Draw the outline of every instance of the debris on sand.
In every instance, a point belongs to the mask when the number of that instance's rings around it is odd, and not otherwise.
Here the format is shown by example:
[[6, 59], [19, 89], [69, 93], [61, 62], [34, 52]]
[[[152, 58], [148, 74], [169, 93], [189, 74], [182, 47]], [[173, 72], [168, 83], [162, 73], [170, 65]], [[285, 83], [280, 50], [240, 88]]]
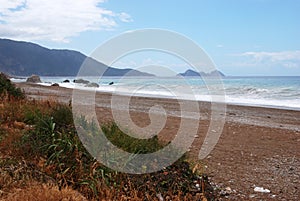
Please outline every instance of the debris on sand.
[[255, 187], [254, 190], [256, 192], [266, 193], [270, 193], [270, 190], [269, 189], [265, 189], [262, 187]]

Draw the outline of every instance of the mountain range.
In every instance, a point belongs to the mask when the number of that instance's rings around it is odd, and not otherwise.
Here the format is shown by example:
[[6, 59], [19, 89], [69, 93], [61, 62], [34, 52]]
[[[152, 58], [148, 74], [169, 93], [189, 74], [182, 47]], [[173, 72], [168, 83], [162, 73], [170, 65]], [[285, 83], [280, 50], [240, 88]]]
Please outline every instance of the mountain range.
[[[71, 50], [63, 50], [49, 49], [33, 43], [9, 40], [7, 39], [0, 39], [0, 71], [10, 75], [21, 76], [29, 76], [33, 74], [44, 76], [76, 76], [84, 61], [86, 65], [90, 65], [94, 70], [97, 69], [97, 73], [102, 74], [102, 72], [104, 76], [122, 76], [126, 74], [133, 76], [155, 76], [152, 74], [146, 73], [131, 69], [119, 69], [107, 66], [104, 64], [79, 52]], [[95, 72], [90, 72], [85, 75], [95, 75]]]
[[[81, 72], [85, 75], [122, 76], [126, 75], [133, 76], [156, 76], [154, 75], [129, 68], [125, 69], [120, 69], [108, 66], [100, 62], [77, 51], [69, 50], [65, 50], [49, 49], [34, 43], [10, 40], [8, 39], [0, 39], [0, 72], [15, 76], [29, 76], [35, 74], [41, 76], [76, 76], [83, 63], [89, 66], [89, 72]], [[214, 76], [218, 75], [223, 76], [225, 75], [219, 71], [215, 71], [208, 73], [201, 72], [199, 73], [192, 70], [187, 70], [186, 72], [177, 74], [183, 76]]]

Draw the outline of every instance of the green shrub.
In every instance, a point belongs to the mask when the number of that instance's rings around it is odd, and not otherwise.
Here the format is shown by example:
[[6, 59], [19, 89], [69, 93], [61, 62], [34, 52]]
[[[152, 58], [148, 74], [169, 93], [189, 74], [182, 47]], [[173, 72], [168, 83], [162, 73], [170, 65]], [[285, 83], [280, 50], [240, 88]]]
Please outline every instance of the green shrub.
[[37, 108], [28, 107], [24, 107], [24, 122], [31, 125], [35, 125], [39, 120], [42, 116], [41, 111]]
[[118, 126], [114, 123], [112, 123], [112, 124], [104, 126], [102, 126], [102, 131], [103, 131], [105, 135], [111, 143], [127, 152], [137, 154], [137, 153], [142, 154], [152, 153], [157, 151], [164, 147], [163, 146], [162, 143], [160, 143], [157, 136], [147, 139], [140, 139], [132, 137], [126, 134], [120, 130]]
[[72, 111], [70, 107], [71, 106], [60, 104], [55, 107], [51, 113], [52, 118], [53, 116], [53, 120], [56, 124], [56, 125], [60, 127], [60, 128], [68, 126], [73, 125], [73, 116]]
[[55, 133], [54, 131], [55, 127], [55, 123], [53, 122], [53, 118], [47, 115], [44, 115], [40, 113], [27, 113], [29, 114], [25, 116], [30, 119], [26, 120], [31, 123], [34, 123], [34, 130], [30, 130], [23, 136], [22, 143], [31, 145], [30, 146], [31, 152], [35, 153], [39, 153], [42, 155], [46, 154], [46, 152], [48, 148], [52, 143]]
[[5, 74], [1, 73], [0, 74], [0, 95], [1, 97], [7, 95], [8, 95], [9, 98], [13, 97], [19, 99], [24, 99], [25, 97], [24, 92], [19, 88], [15, 87], [7, 77]]

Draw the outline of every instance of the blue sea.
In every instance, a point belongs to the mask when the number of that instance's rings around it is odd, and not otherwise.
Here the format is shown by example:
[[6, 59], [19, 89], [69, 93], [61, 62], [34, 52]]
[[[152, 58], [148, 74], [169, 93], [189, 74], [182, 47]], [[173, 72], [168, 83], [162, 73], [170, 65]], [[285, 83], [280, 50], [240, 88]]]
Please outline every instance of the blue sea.
[[[177, 77], [170, 78], [156, 77], [151, 77], [147, 78], [143, 77], [101, 77], [101, 79], [94, 77], [84, 77], [83, 79], [99, 84], [97, 91], [129, 95], [150, 97], [173, 98], [204, 101], [212, 101], [214, 96], [221, 96], [225, 95], [224, 101], [228, 104], [245, 105], [266, 107], [275, 108], [282, 108], [296, 110], [300, 110], [300, 76], [288, 77], [225, 77], [218, 81], [214, 78], [205, 78], [205, 80], [199, 77], [187, 77], [181, 79]], [[80, 87], [87, 90], [92, 90], [92, 88], [86, 87], [82, 84], [74, 84], [73, 80], [79, 78], [71, 77], [41, 77], [42, 83], [44, 85], [50, 85], [53, 83], [59, 83], [60, 86], [69, 88]], [[66, 79], [70, 80], [70, 83], [61, 83]], [[113, 85], [109, 85], [110, 81], [115, 83]], [[12, 81], [20, 81], [15, 79]]]

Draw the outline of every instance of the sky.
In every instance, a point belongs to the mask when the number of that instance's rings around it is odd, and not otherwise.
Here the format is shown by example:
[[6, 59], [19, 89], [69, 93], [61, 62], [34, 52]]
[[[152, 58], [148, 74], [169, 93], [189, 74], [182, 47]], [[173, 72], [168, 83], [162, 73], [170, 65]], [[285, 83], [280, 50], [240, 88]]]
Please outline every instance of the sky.
[[[0, 37], [37, 43], [50, 49], [71, 49], [90, 55], [98, 47], [106, 41], [125, 32], [133, 30], [151, 28], [169, 30], [183, 35], [198, 44], [208, 55], [213, 61], [218, 69], [228, 76], [300, 76], [300, 1], [296, 0], [190, 0], [183, 1], [178, 0], [141, 0], [63, 0], [0, 0]], [[128, 67], [134, 68], [144, 65], [157, 65], [167, 66], [177, 72], [184, 72], [189, 66], [182, 60], [154, 52], [144, 52], [134, 55], [128, 55], [114, 65], [121, 68]]]

